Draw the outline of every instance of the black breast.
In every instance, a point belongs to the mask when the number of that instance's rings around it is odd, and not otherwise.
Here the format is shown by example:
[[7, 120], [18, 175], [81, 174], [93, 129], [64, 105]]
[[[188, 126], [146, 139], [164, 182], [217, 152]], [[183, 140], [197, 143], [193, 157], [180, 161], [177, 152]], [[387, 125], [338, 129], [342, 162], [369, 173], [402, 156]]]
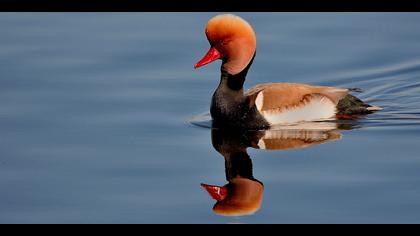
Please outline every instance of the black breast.
[[213, 96], [210, 112], [213, 119], [213, 127], [232, 128], [244, 130], [257, 130], [266, 129], [270, 127], [268, 123], [259, 113], [254, 105], [250, 106], [249, 98], [245, 98], [242, 100], [235, 100], [217, 93], [217, 90]]

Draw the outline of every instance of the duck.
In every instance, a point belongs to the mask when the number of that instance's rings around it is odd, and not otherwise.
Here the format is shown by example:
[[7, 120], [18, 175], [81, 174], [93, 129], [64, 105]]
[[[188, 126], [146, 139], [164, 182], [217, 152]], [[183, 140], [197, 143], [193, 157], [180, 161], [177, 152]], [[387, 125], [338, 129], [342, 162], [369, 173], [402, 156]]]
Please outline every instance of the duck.
[[355, 96], [351, 95], [352, 89], [324, 86], [319, 86], [301, 83], [282, 83], [278, 82], [259, 84], [247, 90], [244, 90], [244, 83], [248, 72], [256, 56], [256, 35], [251, 25], [245, 20], [239, 16], [231, 14], [222, 14], [214, 17], [209, 20], [205, 29], [205, 34], [210, 44], [210, 48], [203, 58], [194, 65], [195, 70], [217, 60], [222, 60], [220, 82], [211, 99], [210, 112], [214, 127], [228, 127], [252, 130], [259, 130], [268, 129], [277, 125], [288, 125], [311, 121], [322, 121], [338, 119], [352, 119], [359, 116], [373, 113], [383, 108], [370, 105]]

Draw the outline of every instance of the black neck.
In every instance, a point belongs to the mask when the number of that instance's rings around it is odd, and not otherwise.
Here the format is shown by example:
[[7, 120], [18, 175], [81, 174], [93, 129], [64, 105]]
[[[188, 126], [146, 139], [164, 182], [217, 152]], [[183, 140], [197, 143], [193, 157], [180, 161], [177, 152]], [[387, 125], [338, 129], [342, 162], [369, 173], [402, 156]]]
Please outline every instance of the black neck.
[[225, 169], [226, 179], [229, 181], [237, 177], [248, 178], [246, 179], [254, 180], [253, 171], [252, 161], [248, 154], [245, 152], [240, 152], [238, 153], [232, 153], [230, 157], [225, 158]]
[[234, 75], [233, 75], [229, 73], [224, 69], [224, 65], [227, 61], [223, 61], [223, 63], [221, 67], [221, 82], [226, 81], [226, 83], [229, 89], [236, 91], [238, 91], [242, 89], [249, 69], [251, 66], [255, 57], [256, 53], [254, 53], [254, 55], [249, 63], [246, 68], [239, 73]]
[[237, 74], [233, 75], [224, 70], [223, 64], [221, 71], [222, 71], [220, 83], [213, 95], [210, 111], [213, 121], [213, 126], [233, 127], [241, 129], [250, 128], [250, 125], [259, 126], [261, 122], [252, 121], [253, 116], [253, 112], [250, 108], [249, 98], [246, 97], [244, 93], [243, 87], [247, 73], [253, 61], [255, 54], [244, 70]]
[[241, 177], [260, 182], [262, 185], [262, 183], [254, 178], [253, 173], [253, 167], [251, 158], [247, 152], [247, 148], [251, 146], [249, 139], [253, 139], [255, 134], [247, 133], [249, 132], [244, 133], [240, 131], [235, 131], [224, 129], [212, 129], [211, 136], [212, 144], [215, 149], [224, 157], [225, 161], [225, 169], [226, 179], [230, 181], [235, 178]]

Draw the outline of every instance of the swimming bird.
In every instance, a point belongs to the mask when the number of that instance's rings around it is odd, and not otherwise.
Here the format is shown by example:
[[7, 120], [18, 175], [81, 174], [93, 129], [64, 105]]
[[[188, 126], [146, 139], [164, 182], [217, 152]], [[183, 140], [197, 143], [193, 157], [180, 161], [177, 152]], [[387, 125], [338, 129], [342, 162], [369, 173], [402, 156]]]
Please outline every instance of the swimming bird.
[[222, 14], [211, 18], [206, 26], [205, 33], [210, 44], [210, 48], [204, 57], [195, 64], [194, 68], [198, 68], [219, 59], [222, 59], [220, 83], [213, 95], [210, 110], [214, 125], [221, 127], [231, 127], [251, 130], [268, 129], [274, 125], [285, 124], [293, 124], [308, 121], [320, 121], [341, 118], [347, 118], [359, 115], [369, 114], [382, 108], [370, 105], [350, 94], [350, 89], [334, 87], [320, 86], [298, 83], [269, 83], [256, 85], [245, 92], [244, 84], [247, 73], [256, 55], [256, 35], [251, 25], [241, 17], [230, 14]]

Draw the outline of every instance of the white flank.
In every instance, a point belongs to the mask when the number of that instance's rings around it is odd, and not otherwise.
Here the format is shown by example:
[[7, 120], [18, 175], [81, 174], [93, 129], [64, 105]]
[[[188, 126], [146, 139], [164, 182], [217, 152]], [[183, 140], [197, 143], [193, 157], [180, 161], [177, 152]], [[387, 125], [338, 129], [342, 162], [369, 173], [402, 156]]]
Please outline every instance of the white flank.
[[306, 121], [318, 121], [327, 120], [333, 118], [336, 114], [336, 105], [329, 99], [325, 97], [321, 96], [317, 96], [312, 98], [309, 102], [302, 106], [293, 107], [287, 110], [274, 110], [260, 111], [264, 118], [272, 125], [281, 124], [296, 123]]
[[[282, 150], [298, 148], [302, 148], [317, 144], [320, 144], [327, 141], [332, 141], [336, 140], [341, 139], [341, 133], [337, 130], [307, 130], [303, 129], [299, 130], [291, 130], [269, 130], [265, 131], [264, 135], [260, 139], [257, 144], [259, 149], [268, 150]], [[303, 141], [302, 143], [294, 142], [298, 140]]]
[[264, 99], [263, 92], [262, 92], [258, 93], [258, 94], [255, 101], [256, 106], [258, 110], [262, 110], [261, 109], [263, 105]]
[[274, 131], [268, 130], [270, 131], [265, 132], [264, 136], [262, 137], [260, 141], [264, 139], [265, 140], [289, 140], [293, 139], [306, 140], [316, 141], [329, 139], [328, 138], [328, 131], [314, 130], [277, 130], [279, 131], [273, 130]]
[[273, 125], [271, 126], [270, 131], [274, 131], [278, 130], [282, 131], [287, 130], [300, 130], [321, 131], [328, 131], [338, 129], [338, 127], [337, 123], [329, 122], [313, 122], [309, 121], [307, 122], [303, 122], [292, 124], [281, 124]]

